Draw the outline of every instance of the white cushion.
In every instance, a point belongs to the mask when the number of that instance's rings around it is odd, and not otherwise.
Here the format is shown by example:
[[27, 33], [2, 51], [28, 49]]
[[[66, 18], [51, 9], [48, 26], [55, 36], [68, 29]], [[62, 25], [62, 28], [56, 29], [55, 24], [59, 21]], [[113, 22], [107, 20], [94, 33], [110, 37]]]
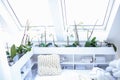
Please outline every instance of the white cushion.
[[108, 72], [105, 72], [103, 77], [105, 77], [105, 79], [103, 80], [115, 80], [113, 76]]
[[114, 69], [113, 67], [109, 66], [106, 68], [106, 71], [110, 72], [111, 71]]
[[112, 70], [113, 74], [114, 72], [118, 72], [119, 70], [117, 68], [113, 68]]
[[118, 72], [114, 72], [113, 75], [115, 77], [120, 77], [120, 71], [116, 71]]
[[116, 68], [117, 62], [117, 60], [114, 60], [110, 62], [109, 65], [110, 66]]
[[120, 69], [120, 59], [117, 59], [112, 61], [109, 63], [109, 67], [110, 66], [114, 68]]
[[104, 70], [100, 68], [96, 67], [92, 69], [92, 73], [93, 71], [95, 75], [96, 73], [96, 80], [114, 80], [114, 79], [109, 72], [107, 72]]
[[40, 76], [51, 75], [57, 75], [61, 73], [60, 59], [59, 55], [55, 54], [50, 54], [52, 55], [39, 55], [38, 58], [38, 73]]

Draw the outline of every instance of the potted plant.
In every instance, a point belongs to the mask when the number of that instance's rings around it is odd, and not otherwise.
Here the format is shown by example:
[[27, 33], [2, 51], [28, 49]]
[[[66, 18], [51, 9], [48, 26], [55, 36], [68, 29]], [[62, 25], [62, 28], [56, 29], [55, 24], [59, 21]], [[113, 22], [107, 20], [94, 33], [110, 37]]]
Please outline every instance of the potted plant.
[[97, 44], [96, 37], [94, 37], [90, 40], [86, 41], [85, 46], [86, 47], [97, 47]]
[[[7, 53], [9, 60], [7, 61], [11, 62], [15, 62], [14, 63], [18, 60], [26, 53], [29, 51], [31, 51], [32, 45], [31, 41], [29, 39], [29, 35], [27, 33], [28, 29], [29, 31], [29, 26], [27, 25], [25, 28], [23, 37], [22, 38], [21, 44], [18, 46], [17, 47], [14, 43], [10, 48], [10, 52], [8, 51], [5, 52]], [[28, 24], [28, 22], [26, 23]]]
[[[46, 31], [46, 27], [44, 33], [41, 33], [41, 37], [40, 35], [41, 41], [37, 41], [39, 42], [39, 45], [37, 46], [42, 47], [47, 47], [51, 46], [58, 47], [58, 46], [55, 42], [54, 35], [52, 33], [48, 35], [52, 38], [52, 42], [47, 43], [47, 39], [46, 35], [47, 37]], [[44, 37], [44, 42], [43, 40]], [[38, 38], [38, 40], [39, 40], [39, 39]]]
[[79, 39], [78, 31], [76, 23], [74, 21], [75, 26], [74, 30], [75, 34], [75, 39], [76, 39], [74, 43], [73, 42], [73, 46], [80, 46]]
[[9, 59], [8, 62], [14, 62], [14, 63], [20, 59], [24, 54], [32, 50], [30, 49], [32, 48], [31, 45], [32, 45], [29, 41], [28, 44], [24, 45], [22, 45], [22, 44], [17, 47], [17, 45], [16, 47], [14, 43], [10, 48], [10, 52], [8, 51], [6, 51], [7, 55], [9, 55], [8, 58]]
[[98, 20], [97, 20], [91, 31], [88, 29], [86, 29], [83, 27], [84, 30], [87, 30], [87, 41], [85, 43], [85, 47], [97, 47], [97, 44], [96, 37], [94, 37], [91, 39], [93, 33]]
[[105, 41], [106, 45], [106, 46], [110, 47], [114, 47], [113, 48], [116, 53], [117, 49], [117, 48], [114, 43], [109, 42]]

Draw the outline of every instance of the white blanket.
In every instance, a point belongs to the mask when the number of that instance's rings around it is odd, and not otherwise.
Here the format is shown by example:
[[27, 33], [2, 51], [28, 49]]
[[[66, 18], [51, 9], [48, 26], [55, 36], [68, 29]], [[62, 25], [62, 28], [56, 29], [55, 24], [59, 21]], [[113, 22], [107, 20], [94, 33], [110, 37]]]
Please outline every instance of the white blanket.
[[95, 68], [91, 71], [85, 70], [63, 70], [61, 74], [60, 75], [52, 76], [41, 76], [37, 75], [35, 79], [36, 80], [93, 80], [90, 78], [95, 78], [95, 80], [115, 80], [109, 73], [99, 68]]
[[[79, 71], [71, 70], [63, 70], [61, 74], [60, 75], [52, 76], [41, 76], [37, 75], [35, 79], [36, 80], [91, 80], [87, 75], [88, 75], [88, 71], [83, 72]], [[82, 75], [80, 74], [83, 73]], [[85, 75], [83, 75], [84, 73]]]
[[96, 79], [99, 80], [115, 80], [110, 73], [100, 68], [96, 67], [94, 68], [93, 68], [91, 72], [93, 73], [93, 71], [95, 75], [96, 73]]

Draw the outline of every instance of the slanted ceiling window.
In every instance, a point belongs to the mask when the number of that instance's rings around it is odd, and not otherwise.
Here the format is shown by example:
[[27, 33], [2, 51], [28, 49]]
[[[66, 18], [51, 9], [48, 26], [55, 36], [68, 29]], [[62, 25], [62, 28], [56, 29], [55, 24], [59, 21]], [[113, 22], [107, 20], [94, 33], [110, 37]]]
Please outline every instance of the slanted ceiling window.
[[108, 22], [109, 18], [112, 8], [114, 0], [63, 0], [61, 1], [63, 8], [63, 12], [65, 24], [69, 26], [73, 26], [76, 22], [77, 25], [81, 25], [86, 27], [89, 26], [93, 26], [95, 25], [99, 27], [99, 29], [105, 29], [105, 28], [107, 24], [107, 20]]
[[52, 39], [51, 35], [55, 35], [54, 36], [56, 40], [55, 34], [55, 30], [54, 27], [55, 27], [53, 23], [53, 20], [51, 14], [52, 16], [50, 9], [49, 3], [48, 0], [7, 0], [7, 1], [9, 5], [13, 11], [13, 12], [21, 26], [21, 27], [25, 28], [24, 27], [29, 25], [32, 38], [33, 36], [35, 40], [42, 40], [40, 39], [43, 35], [43, 38], [45, 33], [44, 33], [46, 30], [46, 36], [48, 41], [51, 41]]
[[[99, 28], [105, 29], [106, 26], [109, 19], [109, 18], [112, 8], [114, 1], [115, 0], [57, 0], [60, 1], [62, 5], [61, 4], [62, 10], [63, 20], [65, 24], [65, 25], [70, 26], [74, 25], [76, 23], [77, 25], [92, 26], [96, 24], [96, 26], [99, 26]], [[50, 1], [48, 0], [8, 0], [8, 1], [11, 5], [22, 26], [24, 26], [26, 25], [26, 21], [29, 20], [31, 26], [54, 26], [53, 18], [51, 13], [50, 6]]]
[[50, 9], [48, 2], [48, 0], [8, 0], [15, 13], [19, 20], [23, 27], [24, 26], [26, 25], [26, 21], [29, 20], [30, 25], [33, 26], [49, 26], [53, 25], [51, 14], [50, 10], [49, 7]]
[[[77, 25], [79, 36], [82, 36], [81, 39], [86, 40], [86, 36], [85, 38], [86, 33], [83, 29], [83, 27], [88, 29], [92, 30], [93, 26], [97, 26], [95, 28], [95, 30], [103, 31], [103, 30], [105, 31], [107, 27], [107, 24], [109, 20], [114, 3], [115, 0], [4, 0], [7, 1], [8, 1], [11, 6], [14, 9], [12, 9], [14, 12], [17, 19], [21, 25], [21, 27], [27, 26], [26, 25], [27, 19], [29, 22], [30, 27], [35, 28], [32, 30], [36, 30], [36, 31], [41, 34], [44, 33], [45, 28], [48, 33], [48, 35], [51, 34], [55, 34], [53, 35], [58, 37], [56, 38], [58, 38], [60, 34], [64, 37], [66, 38], [65, 34], [64, 36], [64, 31], [66, 32], [66, 30], [70, 28], [71, 29], [70, 34], [73, 32], [75, 24], [76, 25]], [[54, 12], [60, 14], [54, 15], [53, 14]], [[53, 4], [56, 7], [52, 7]], [[59, 33], [55, 33], [55, 30], [57, 32]], [[60, 31], [63, 31], [61, 34]], [[58, 10], [55, 9], [58, 8]], [[54, 10], [53, 12], [51, 11]], [[59, 19], [61, 20], [56, 20]], [[55, 3], [53, 2], [55, 1]], [[63, 23], [62, 21], [63, 19]], [[64, 26], [64, 30], [63, 29]], [[95, 34], [94, 36], [96, 36]], [[62, 38], [61, 36], [60, 38]], [[65, 40], [64, 38], [63, 40]], [[73, 39], [74, 41], [74, 38]]]

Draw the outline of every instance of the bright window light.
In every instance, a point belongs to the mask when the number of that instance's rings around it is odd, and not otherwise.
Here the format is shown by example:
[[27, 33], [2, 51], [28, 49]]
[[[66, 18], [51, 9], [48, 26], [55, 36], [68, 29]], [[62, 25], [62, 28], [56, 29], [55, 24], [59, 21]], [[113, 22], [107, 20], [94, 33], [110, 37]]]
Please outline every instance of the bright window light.
[[53, 25], [52, 19], [51, 17], [51, 13], [49, 7], [48, 0], [9, 0], [9, 2], [11, 5], [13, 9], [16, 14], [22, 25], [23, 26], [24, 26], [26, 25], [26, 21], [29, 20], [31, 26], [38, 26], [45, 25], [45, 26], [49, 25]]
[[74, 25], [74, 23], [75, 21], [77, 25], [78, 24], [82, 23], [82, 25], [94, 25], [97, 20], [97, 24], [96, 25], [100, 26], [104, 25], [105, 19], [107, 15], [107, 13], [109, 10], [108, 11], [110, 4], [110, 0], [64, 0], [64, 10], [66, 21], [65, 19], [66, 23], [66, 24], [70, 25]]
[[[32, 41], [45, 42], [45, 33], [46, 35], [46, 40], [49, 41], [53, 41], [53, 37], [56, 42], [57, 38], [56, 40], [55, 30], [54, 27], [47, 26], [49, 27], [44, 26], [42, 27], [35, 27], [37, 28], [32, 27], [29, 32], [30, 33], [30, 37], [34, 40]], [[46, 30], [46, 34], [45, 32]]]
[[[98, 34], [102, 32], [99, 31], [105, 31], [107, 28], [107, 24], [109, 21], [114, 3], [116, 1], [112, 0], [55, 0], [57, 2], [52, 2], [53, 0], [49, 1], [51, 0], [7, 0], [10, 4], [13, 9], [13, 10], [17, 17], [19, 22], [21, 23], [22, 27], [26, 26], [26, 24], [27, 20], [28, 20], [30, 24], [29, 24], [33, 31], [36, 31], [38, 35], [37, 39], [41, 37], [39, 36], [44, 32], [44, 28], [46, 27], [47, 33], [46, 32], [48, 41], [52, 41], [52, 37], [48, 35], [53, 34], [54, 34], [54, 36], [56, 41], [59, 36], [59, 32], [62, 31], [60, 34], [61, 35], [59, 39], [62, 40], [67, 40], [62, 38], [67, 37], [65, 37], [64, 32], [67, 36], [69, 34], [71, 42], [72, 40], [73, 42], [75, 37], [74, 30], [75, 24], [76, 24], [80, 38], [80, 39], [85, 40], [86, 40], [87, 29], [88, 30], [92, 30], [95, 25], [95, 31], [99, 33]], [[67, 34], [66, 30], [69, 29], [70, 27], [70, 30]], [[98, 35], [95, 33], [95, 35], [93, 32], [93, 36], [94, 36]], [[53, 14], [56, 13], [60, 13], [56, 15]], [[58, 8], [58, 10], [55, 9]], [[58, 32], [58, 33], [56, 33], [54, 32]], [[53, 9], [53, 13], [52, 11]], [[34, 36], [33, 34], [32, 36]], [[56, 7], [53, 7], [54, 6]], [[61, 27], [63, 28], [60, 28]], [[57, 35], [57, 38], [56, 37]], [[62, 36], [64, 37], [61, 37]], [[60, 39], [61, 38], [63, 39]]]
[[13, 10], [16, 15], [16, 16], [20, 22], [22, 26], [20, 27], [24, 27], [28, 24], [26, 24], [28, 20], [30, 28], [30, 36], [35, 40], [33, 41], [37, 41], [41, 40], [41, 34], [43, 37], [43, 41], [44, 39], [45, 32], [44, 34], [44, 32], [46, 27], [46, 35], [47, 41], [51, 41], [54, 39], [50, 36], [53, 35], [54, 35], [55, 40], [56, 40], [55, 29], [54, 30], [54, 25], [52, 19], [53, 21], [51, 14], [52, 16], [50, 9], [49, 3], [48, 0], [8, 0], [8, 1], [11, 6]]

